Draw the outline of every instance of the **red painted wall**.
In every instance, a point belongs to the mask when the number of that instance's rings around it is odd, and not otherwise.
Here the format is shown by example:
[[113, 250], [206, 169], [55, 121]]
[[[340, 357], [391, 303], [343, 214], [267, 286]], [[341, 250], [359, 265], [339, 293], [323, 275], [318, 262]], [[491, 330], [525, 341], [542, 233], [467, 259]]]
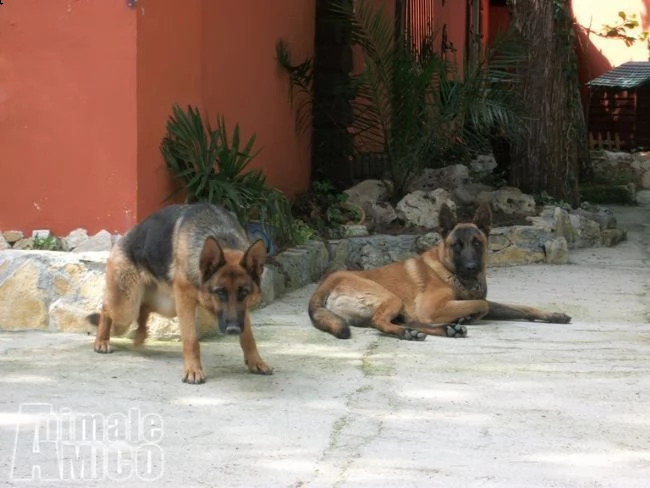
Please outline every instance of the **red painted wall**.
[[136, 9], [128, 8], [124, 0], [24, 0], [5, 2], [0, 11], [0, 199], [0, 230], [18, 229], [28, 233], [37, 228], [48, 228], [60, 236], [79, 226], [93, 233], [103, 228], [113, 232], [122, 232], [163, 205], [174, 185], [158, 149], [173, 103], [192, 104], [206, 110], [211, 119], [223, 113], [230, 127], [239, 122], [244, 136], [256, 132], [261, 153], [252, 165], [263, 168], [270, 182], [290, 196], [308, 187], [310, 171], [310, 131], [297, 137], [294, 125], [295, 113], [289, 104], [287, 76], [276, 66], [275, 45], [279, 38], [285, 38], [297, 60], [313, 55], [315, 15], [315, 0], [263, 1], [139, 0]]
[[313, 55], [315, 24], [315, 0], [284, 0], [280, 1], [254, 0], [232, 2], [222, 1], [205, 1], [202, 34], [203, 49], [202, 56], [202, 83], [205, 106], [210, 116], [223, 115], [230, 130], [239, 122], [242, 137], [247, 138], [256, 133], [256, 147], [262, 150], [250, 166], [263, 168], [270, 184], [278, 188], [290, 196], [308, 187], [310, 175], [310, 135], [308, 130], [299, 137], [295, 129], [295, 112], [290, 105], [288, 95], [288, 78], [278, 67], [275, 57], [275, 44], [281, 38], [286, 41], [296, 63]]
[[499, 32], [503, 32], [507, 30], [510, 23], [511, 15], [508, 6], [489, 6], [487, 41], [488, 45], [492, 45]]
[[435, 0], [435, 20], [439, 35], [442, 35], [443, 26], [446, 25], [447, 37], [448, 42], [452, 43], [456, 51], [450, 59], [455, 59], [459, 68], [461, 74], [464, 58], [465, 33], [465, 28], [467, 5], [466, 1], [456, 2], [458, 1], [449, 1]]
[[190, 104], [202, 107], [201, 83], [203, 2], [199, 0], [139, 0], [137, 10], [137, 143], [137, 200], [138, 206], [137, 219], [141, 220], [154, 211], [172, 202], [166, 200], [175, 187], [160, 152], [160, 143], [166, 132], [165, 125], [171, 113], [172, 104], [177, 103], [184, 107]]
[[104, 228], [113, 231], [123, 230], [135, 222], [136, 202], [136, 69], [136, 18], [123, 1], [86, 0], [82, 2], [61, 0], [21, 0], [4, 2], [0, 9], [0, 202], [0, 230], [17, 229], [29, 232], [35, 228], [49, 228], [57, 234], [64, 234], [80, 225], [94, 231]]

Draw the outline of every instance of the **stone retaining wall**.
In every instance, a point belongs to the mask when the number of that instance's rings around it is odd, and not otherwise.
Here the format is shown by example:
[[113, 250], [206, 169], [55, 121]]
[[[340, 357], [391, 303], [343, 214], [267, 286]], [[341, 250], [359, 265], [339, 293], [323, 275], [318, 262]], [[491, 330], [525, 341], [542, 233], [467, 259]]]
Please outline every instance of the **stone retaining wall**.
[[[88, 314], [99, 310], [104, 286], [104, 267], [109, 252], [86, 252], [74, 253], [47, 251], [29, 251], [11, 249], [0, 252], [0, 330], [42, 329], [41, 330], [94, 333], [94, 328], [84, 320]], [[367, 269], [411, 257], [436, 244], [440, 236], [432, 232], [424, 235], [387, 236], [383, 235], [356, 237], [327, 242], [313, 241], [281, 253], [268, 261], [262, 279], [262, 306], [269, 304], [287, 292], [319, 280], [325, 271], [340, 268]], [[561, 264], [568, 262], [570, 249], [584, 247], [611, 246], [625, 239], [625, 231], [617, 228], [615, 218], [606, 212], [594, 213], [570, 213], [558, 207], [546, 207], [540, 216], [530, 218], [532, 225], [495, 228], [490, 233], [489, 266], [517, 265], [543, 262]], [[159, 339], [178, 339], [177, 322], [154, 315], [150, 321], [150, 336]], [[214, 334], [216, 330], [200, 330], [202, 336]]]

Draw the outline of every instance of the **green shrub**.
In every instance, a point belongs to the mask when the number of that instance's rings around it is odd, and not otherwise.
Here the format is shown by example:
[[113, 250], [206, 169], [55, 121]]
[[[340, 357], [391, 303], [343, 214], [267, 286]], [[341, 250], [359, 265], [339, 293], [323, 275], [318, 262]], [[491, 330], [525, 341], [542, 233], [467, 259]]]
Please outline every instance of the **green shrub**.
[[290, 244], [294, 241], [291, 204], [280, 191], [268, 185], [265, 175], [260, 169], [249, 169], [248, 165], [259, 153], [254, 151], [255, 135], [244, 141], [240, 137], [239, 124], [235, 125], [231, 135], [228, 130], [224, 118], [219, 116], [216, 129], [212, 129], [209, 121], [204, 122], [198, 109], [190, 106], [186, 111], [174, 104], [173, 112], [166, 124], [167, 133], [163, 139], [160, 148], [168, 169], [181, 185], [169, 198], [181, 191], [185, 191], [187, 203], [206, 202], [221, 205], [234, 213], [243, 225], [251, 219], [259, 219], [262, 224], [280, 244]]

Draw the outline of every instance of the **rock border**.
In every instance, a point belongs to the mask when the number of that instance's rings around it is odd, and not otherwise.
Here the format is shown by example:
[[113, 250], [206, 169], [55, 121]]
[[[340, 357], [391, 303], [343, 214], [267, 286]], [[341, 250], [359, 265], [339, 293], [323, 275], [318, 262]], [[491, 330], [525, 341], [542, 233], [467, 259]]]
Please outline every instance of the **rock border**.
[[[94, 333], [94, 328], [84, 320], [88, 314], [99, 310], [104, 286], [104, 270], [109, 251], [90, 252], [34, 251], [9, 249], [0, 252], [0, 303], [10, 305], [0, 308], [0, 330], [20, 330], [33, 329], [69, 332]], [[412, 257], [437, 244], [440, 238], [436, 232], [420, 235], [370, 235], [326, 241], [314, 240], [287, 250], [268, 259], [262, 279], [262, 296], [260, 307], [264, 307], [291, 291], [317, 281], [327, 272], [337, 269], [368, 269]], [[568, 211], [560, 207], [547, 206], [539, 216], [529, 217], [531, 225], [493, 228], [490, 235], [489, 266], [507, 266], [538, 263], [564, 264], [568, 262], [570, 249], [589, 247], [612, 246], [626, 239], [626, 231], [617, 228], [615, 219], [607, 209], [600, 208], [598, 212], [582, 210]], [[150, 337], [157, 339], [179, 339], [177, 321], [154, 315], [150, 321]], [[216, 329], [200, 330], [201, 337], [217, 334]]]

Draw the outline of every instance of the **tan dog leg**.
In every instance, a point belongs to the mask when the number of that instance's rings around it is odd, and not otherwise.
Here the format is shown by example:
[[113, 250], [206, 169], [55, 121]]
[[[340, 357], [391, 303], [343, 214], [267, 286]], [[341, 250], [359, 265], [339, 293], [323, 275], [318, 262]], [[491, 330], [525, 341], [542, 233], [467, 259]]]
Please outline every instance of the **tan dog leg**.
[[106, 283], [106, 288], [94, 346], [94, 350], [99, 353], [108, 353], [112, 351], [109, 342], [111, 335], [121, 336], [127, 331], [129, 327], [139, 316], [145, 287], [139, 272], [136, 268], [130, 265], [123, 265], [123, 259], [119, 254], [115, 257], [111, 257], [107, 266]]
[[94, 345], [94, 351], [100, 353], [111, 353], [110, 342], [110, 334], [112, 322], [110, 317], [103, 307], [100, 313], [100, 317]]
[[137, 320], [138, 326], [134, 339], [134, 343], [135, 347], [142, 347], [147, 337], [147, 323], [150, 313], [149, 309], [146, 307], [142, 307], [139, 314], [138, 321]]
[[175, 285], [174, 290], [175, 296], [183, 349], [184, 372], [182, 380], [186, 383], [195, 384], [200, 384], [205, 382], [205, 375], [202, 368], [200, 358], [200, 345], [197, 337], [195, 321], [195, 317], [197, 302], [189, 292], [180, 285]]
[[485, 318], [493, 320], [516, 321], [537, 321], [551, 323], [567, 324], [571, 322], [571, 317], [566, 314], [559, 312], [546, 312], [532, 307], [503, 304], [488, 301], [489, 311]]
[[242, 333], [240, 336], [240, 343], [244, 356], [244, 360], [250, 372], [260, 374], [269, 375], [273, 373], [273, 369], [263, 361], [257, 349], [256, 342], [253, 334], [251, 321], [250, 320], [249, 312], [247, 310], [244, 321], [244, 328]]
[[452, 323], [456, 322], [460, 319], [467, 321], [473, 321], [478, 320], [487, 314], [489, 310], [488, 302], [484, 300], [453, 300], [448, 302], [441, 310], [437, 311], [431, 321], [435, 323]]
[[376, 287], [382, 291], [382, 300], [375, 310], [370, 324], [375, 328], [384, 333], [408, 340], [424, 340], [425, 336], [414, 332], [419, 324], [406, 323], [403, 327], [392, 322], [403, 311], [403, 303], [398, 297], [379, 285], [373, 283]]

